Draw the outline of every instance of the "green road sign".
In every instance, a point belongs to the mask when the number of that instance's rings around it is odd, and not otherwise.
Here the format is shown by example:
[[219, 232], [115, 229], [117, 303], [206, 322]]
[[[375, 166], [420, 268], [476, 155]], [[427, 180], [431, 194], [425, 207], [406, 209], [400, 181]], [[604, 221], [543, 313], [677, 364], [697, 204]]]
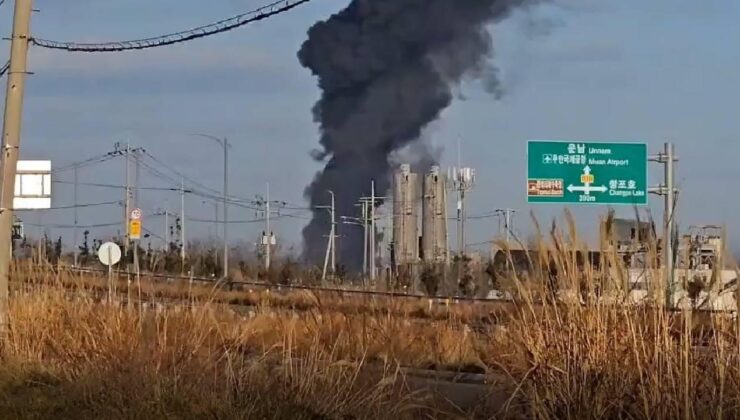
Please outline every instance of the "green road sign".
[[529, 203], [566, 203], [646, 205], [648, 192], [648, 160], [647, 145], [639, 143], [611, 143], [555, 141], [528, 141], [527, 197]]

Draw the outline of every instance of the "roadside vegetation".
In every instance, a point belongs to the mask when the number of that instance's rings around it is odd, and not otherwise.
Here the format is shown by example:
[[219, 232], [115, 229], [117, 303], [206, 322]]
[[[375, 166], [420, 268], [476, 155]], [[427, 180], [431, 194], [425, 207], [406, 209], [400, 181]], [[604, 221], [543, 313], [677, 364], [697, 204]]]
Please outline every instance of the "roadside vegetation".
[[[607, 252], [597, 265], [579, 257], [585, 250], [572, 223], [564, 232], [554, 228], [540, 239], [527, 276], [512, 274], [500, 280], [514, 300], [498, 306], [473, 303], [439, 304], [420, 299], [361, 298], [329, 293], [224, 290], [211, 286], [142, 284], [142, 297], [128, 305], [120, 292], [116, 303], [106, 303], [100, 277], [22, 265], [15, 267], [11, 306], [11, 328], [0, 365], [0, 410], [5, 418], [280, 418], [332, 419], [439, 418], [526, 418], [549, 419], [620, 418], [655, 419], [740, 417], [740, 324], [734, 314], [665, 310], [661, 305], [660, 273], [651, 273], [649, 301], [639, 306], [627, 303], [619, 266]], [[408, 368], [478, 373], [487, 377], [488, 396], [467, 407], [455, 407], [440, 396], [418, 389]], [[248, 307], [229, 306], [231, 293], [249, 301]]]

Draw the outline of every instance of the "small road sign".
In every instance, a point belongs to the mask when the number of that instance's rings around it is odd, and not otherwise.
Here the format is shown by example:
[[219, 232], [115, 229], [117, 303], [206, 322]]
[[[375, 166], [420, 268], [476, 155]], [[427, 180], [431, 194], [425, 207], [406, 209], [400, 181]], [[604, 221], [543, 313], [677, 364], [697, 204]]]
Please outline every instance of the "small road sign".
[[136, 208], [132, 210], [130, 214], [130, 220], [141, 220], [142, 217], [142, 213], [141, 209], [137, 208]]
[[52, 181], [51, 166], [51, 161], [28, 161], [18, 160], [14, 189], [13, 208], [19, 210], [50, 209], [51, 205]]
[[102, 264], [109, 266], [115, 265], [120, 261], [121, 257], [121, 250], [119, 246], [112, 242], [107, 242], [102, 244], [98, 250], [98, 257]]
[[647, 145], [643, 143], [618, 143], [555, 141], [528, 141], [527, 196], [529, 203], [565, 203], [646, 205], [648, 192], [648, 158]]
[[139, 220], [132, 220], [130, 221], [129, 232], [129, 236], [131, 240], [141, 240], [142, 222]]

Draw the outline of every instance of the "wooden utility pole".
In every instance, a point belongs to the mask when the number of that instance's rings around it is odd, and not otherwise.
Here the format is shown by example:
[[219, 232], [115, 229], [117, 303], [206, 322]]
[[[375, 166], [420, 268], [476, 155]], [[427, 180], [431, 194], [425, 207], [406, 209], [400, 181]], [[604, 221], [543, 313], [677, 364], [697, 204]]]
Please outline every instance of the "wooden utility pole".
[[10, 264], [12, 248], [13, 201], [15, 184], [16, 168], [19, 152], [23, 105], [25, 80], [27, 72], [27, 57], [30, 35], [30, 21], [32, 10], [32, 0], [16, 0], [11, 44], [10, 63], [7, 82], [6, 99], [3, 123], [2, 158], [0, 165], [2, 173], [2, 183], [0, 187], [0, 339], [4, 340], [8, 332], [8, 307]]

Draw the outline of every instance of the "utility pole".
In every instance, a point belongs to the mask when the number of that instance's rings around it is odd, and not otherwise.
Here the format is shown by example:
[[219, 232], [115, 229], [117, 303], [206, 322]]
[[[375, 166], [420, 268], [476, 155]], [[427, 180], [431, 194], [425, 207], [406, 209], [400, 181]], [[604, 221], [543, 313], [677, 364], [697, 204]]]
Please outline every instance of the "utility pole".
[[331, 196], [331, 224], [332, 224], [330, 236], [331, 238], [331, 248], [332, 252], [331, 257], [332, 275], [336, 274], [336, 239], [337, 235], [336, 228], [337, 224], [336, 224], [335, 201], [335, 195], [333, 191], [329, 191]]
[[[516, 212], [516, 210], [508, 208], [503, 209], [496, 209], [495, 213], [499, 218], [499, 222], [500, 224], [503, 218], [503, 228], [504, 234], [505, 242], [509, 247], [512, 230], [512, 226], [513, 216]], [[501, 232], [501, 226], [499, 226]]]
[[165, 252], [169, 252], [169, 220], [168, 215], [169, 217], [169, 211], [165, 210], [164, 213], [164, 234], [163, 238], [164, 242], [164, 246], [163, 248]]
[[160, 208], [153, 216], [164, 216], [164, 227], [163, 235], [161, 238], [163, 241], [163, 249], [165, 252], [169, 252], [169, 245], [172, 240], [174, 240], [174, 234], [170, 232], [169, 219], [170, 216], [177, 216], [177, 214]]
[[139, 157], [140, 149], [133, 150], [134, 154], [135, 165], [134, 170], [134, 179], [133, 196], [134, 208], [141, 208], [140, 193], [141, 195], [139, 180], [140, 182], [140, 159]]
[[2, 155], [2, 183], [0, 190], [0, 339], [5, 340], [8, 330], [8, 307], [10, 264], [12, 248], [13, 202], [17, 160], [19, 153], [25, 79], [27, 72], [27, 55], [30, 36], [30, 21], [32, 10], [32, 0], [16, 0], [11, 42], [10, 65], [7, 77], [6, 99], [3, 124]]
[[[130, 178], [130, 143], [127, 141], [124, 152], [124, 175], [125, 179], [124, 200], [124, 214], [123, 218], [124, 228], [123, 232], [125, 233], [124, 242], [124, 262], [126, 261], [129, 253], [130, 229], [129, 222], [129, 218], [132, 207], [131, 206], [131, 198], [132, 194]], [[127, 266], [127, 263], [123, 264]]]
[[674, 248], [673, 237], [675, 229], [675, 197], [679, 192], [675, 185], [675, 162], [679, 161], [675, 153], [675, 145], [666, 141], [663, 151], [657, 155], [649, 157], [649, 161], [659, 163], [664, 165], [664, 181], [662, 185], [649, 189], [650, 193], [664, 196], [664, 213], [663, 252], [665, 272], [664, 280], [665, 284], [665, 305], [670, 308], [674, 306], [673, 298], [675, 285], [675, 275]]
[[[268, 181], [266, 184], [266, 198], [259, 195], [256, 196], [256, 201], [252, 202], [259, 207], [261, 212], [264, 211], [265, 230], [261, 239], [260, 244], [265, 247], [264, 263], [266, 270], [269, 270], [271, 266], [272, 254], [272, 247], [276, 245], [276, 241], [271, 226], [271, 220], [272, 212], [274, 211], [278, 214], [281, 206], [285, 206], [285, 202], [273, 201], [270, 200], [270, 185]], [[278, 207], [275, 211], [271, 208], [274, 203]]]
[[666, 188], [664, 216], [665, 234], [665, 254], [666, 276], [667, 280], [666, 285], [669, 294], [668, 303], [671, 308], [674, 304], [673, 299], [674, 285], [675, 281], [674, 276], [674, 272], [675, 266], [674, 262], [673, 235], [675, 227], [674, 211], [675, 207], [674, 172], [674, 160], [675, 148], [672, 143], [665, 143], [664, 147], [665, 165], [665, 182]]
[[[376, 275], [376, 264], [377, 238], [376, 219], [378, 218], [375, 213], [376, 206], [379, 200], [386, 200], [388, 197], [376, 195], [375, 186], [375, 181], [371, 180], [371, 197], [360, 197], [361, 202], [365, 205], [364, 215], [364, 226], [367, 228], [369, 222], [368, 240], [366, 242], [370, 252], [365, 255], [369, 254], [369, 265], [370, 279], [375, 281]], [[393, 216], [389, 213], [389, 217]]]
[[368, 272], [368, 241], [369, 237], [368, 226], [368, 202], [364, 200], [361, 202], [362, 206], [362, 222], [364, 238], [363, 249], [363, 276], [366, 277]]
[[510, 269], [510, 258], [511, 248], [510, 241], [512, 230], [512, 220], [513, 216], [516, 212], [516, 210], [508, 208], [503, 209], [499, 209], [495, 210], [495, 214], [499, 217], [499, 239], [501, 235], [501, 223], [503, 218], [503, 225], [504, 235], [506, 247], [507, 256], [506, 261], [506, 265], [507, 269]]
[[375, 209], [376, 205], [375, 188], [375, 180], [371, 180], [371, 206], [370, 210], [371, 226], [370, 267], [370, 277], [372, 281], [375, 281], [376, 277], [376, 232]]
[[269, 270], [271, 266], [271, 244], [272, 238], [270, 222], [270, 215], [271, 211], [270, 206], [270, 202], [269, 181], [266, 185], [266, 200], [265, 207], [266, 211], [265, 213], [266, 245], [265, 264], [266, 270], [270, 271]]
[[329, 210], [330, 216], [330, 221], [331, 225], [329, 235], [328, 234], [327, 246], [324, 263], [322, 274], [322, 286], [326, 280], [330, 260], [331, 258], [332, 274], [334, 274], [336, 270], [336, 244], [335, 240], [336, 236], [336, 227], [335, 204], [335, 193], [331, 190], [327, 190], [331, 197], [331, 201], [329, 206], [317, 206], [317, 208]]
[[180, 216], [181, 220], [181, 260], [182, 270], [184, 271], [186, 256], [186, 226], [185, 203], [185, 186], [184, 177], [181, 177], [181, 212]]
[[[133, 150], [135, 164], [134, 171], [134, 182], [132, 194], [133, 202], [133, 207], [139, 209], [141, 208], [139, 184], [140, 176], [140, 162], [139, 155], [140, 149], [137, 148]], [[133, 250], [133, 261], [137, 284], [140, 290], [140, 271], [139, 248], [140, 239], [132, 240]], [[127, 274], [129, 299], [129, 308], [132, 309], [133, 305], [131, 299], [131, 280], [130, 275]], [[127, 155], [127, 163], [129, 159]], [[128, 223], [129, 227], [130, 229], [130, 223]], [[129, 152], [131, 151], [129, 146]]]
[[459, 197], [457, 211], [458, 209], [458, 221], [459, 225], [458, 230], [458, 249], [461, 256], [465, 254], [466, 250], [465, 231], [466, 214], [465, 201], [465, 191], [461, 188], [459, 191]]
[[228, 233], [229, 228], [228, 223], [228, 150], [229, 146], [228, 139], [224, 137], [223, 141], [224, 157], [224, 166], [223, 173], [224, 171], [223, 190], [223, 238], [224, 242], [223, 259], [223, 278], [226, 279], [229, 274], [229, 256]]
[[451, 171], [450, 177], [453, 186], [457, 191], [459, 195], [457, 206], [458, 234], [458, 245], [460, 257], [463, 257], [466, 251], [465, 232], [465, 225], [467, 216], [465, 204], [466, 196], [466, 192], [470, 191], [473, 187], [475, 182], [475, 170], [471, 168], [459, 168], [452, 168]]
[[230, 146], [227, 138], [220, 139], [222, 138], [207, 134], [197, 133], [193, 135], [213, 140], [219, 144], [223, 149], [223, 188], [222, 192], [223, 206], [223, 275], [224, 280], [228, 276], [229, 270], [228, 227], [228, 150]]
[[460, 168], [462, 168], [462, 141], [461, 137], [458, 137], [457, 146], [458, 167], [453, 170], [456, 172], [454, 180], [458, 185], [458, 201], [457, 205], [458, 227], [458, 233], [457, 237], [458, 241], [458, 250], [462, 258], [465, 252], [465, 229], [463, 217], [465, 211], [464, 206], [464, 189], [459, 187], [458, 177]]
[[75, 163], [74, 168], [74, 220], [73, 242], [74, 260], [74, 267], [78, 267], [78, 250], [79, 252], [78, 243], [78, 191], [78, 169], [79, 165]]

